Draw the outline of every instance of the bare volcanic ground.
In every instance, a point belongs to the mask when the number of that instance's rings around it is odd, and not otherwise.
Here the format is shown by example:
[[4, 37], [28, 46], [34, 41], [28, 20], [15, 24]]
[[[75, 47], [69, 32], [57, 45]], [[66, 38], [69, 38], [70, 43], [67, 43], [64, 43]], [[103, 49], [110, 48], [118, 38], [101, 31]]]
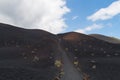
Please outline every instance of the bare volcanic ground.
[[0, 24], [0, 80], [53, 80], [58, 73], [59, 71], [54, 65], [54, 63], [55, 59], [60, 58], [59, 53], [60, 55], [58, 48], [58, 40], [57, 36], [52, 34], [45, 31], [39, 30], [32, 30], [24, 29], [9, 25], [4, 24]]
[[90, 36], [100, 39], [106, 41], [110, 43], [120, 44], [120, 39], [119, 39], [112, 37], [102, 35], [98, 34], [90, 34]]
[[[48, 32], [42, 30], [32, 29], [25, 29], [5, 24], [0, 23], [0, 80], [59, 80], [58, 76], [63, 80], [92, 80], [120, 80], [120, 51], [120, 44], [116, 44], [107, 42], [103, 40], [98, 39], [91, 36], [79, 33], [73, 32], [55, 35]], [[58, 67], [59, 66], [61, 67], [59, 68], [55, 66], [55, 61]]]
[[58, 34], [59, 38], [61, 38], [61, 43], [62, 47], [66, 52], [67, 54], [70, 58], [73, 63], [79, 71], [83, 73], [84, 79], [85, 80], [119, 80], [120, 78], [120, 60], [120, 46], [119, 44], [115, 44], [111, 43], [101, 40], [95, 38], [87, 35], [74, 32], [68, 32], [70, 33]]

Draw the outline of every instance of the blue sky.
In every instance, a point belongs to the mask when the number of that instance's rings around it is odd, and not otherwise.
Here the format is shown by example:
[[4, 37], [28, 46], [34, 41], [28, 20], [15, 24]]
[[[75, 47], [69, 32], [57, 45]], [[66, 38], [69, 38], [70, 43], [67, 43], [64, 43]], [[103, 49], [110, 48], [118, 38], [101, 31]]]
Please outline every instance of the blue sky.
[[100, 34], [117, 37], [120, 38], [120, 25], [120, 0], [11, 0], [0, 0], [0, 21], [1, 23], [5, 23], [13, 25], [24, 28], [33, 29], [40, 29], [56, 34], [63, 32], [75, 31], [78, 32], [88, 34]]
[[69, 26], [66, 30], [67, 32], [72, 31], [78, 30], [79, 29], [83, 29], [87, 27], [91, 26], [95, 24], [97, 25], [101, 25], [102, 27], [103, 28], [94, 29], [87, 31], [84, 32], [87, 34], [91, 34], [95, 33], [100, 34], [111, 36], [117, 37], [120, 38], [120, 15], [118, 14], [113, 17], [109, 19], [103, 20], [92, 21], [87, 19], [87, 17], [92, 15], [98, 11], [102, 8], [106, 8], [108, 7], [117, 0], [67, 0], [67, 6], [71, 11], [67, 14], [65, 16], [67, 25]]

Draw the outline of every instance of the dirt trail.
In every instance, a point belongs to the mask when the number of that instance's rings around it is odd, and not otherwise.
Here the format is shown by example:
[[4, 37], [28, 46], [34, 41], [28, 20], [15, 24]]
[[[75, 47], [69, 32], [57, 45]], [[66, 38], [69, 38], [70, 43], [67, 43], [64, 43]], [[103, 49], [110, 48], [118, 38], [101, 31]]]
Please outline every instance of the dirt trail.
[[62, 50], [62, 55], [63, 61], [64, 65], [63, 63], [63, 68], [64, 74], [61, 80], [83, 80], [82, 74], [75, 68], [71, 61], [70, 59], [69, 61], [69, 58], [65, 52], [63, 51]]

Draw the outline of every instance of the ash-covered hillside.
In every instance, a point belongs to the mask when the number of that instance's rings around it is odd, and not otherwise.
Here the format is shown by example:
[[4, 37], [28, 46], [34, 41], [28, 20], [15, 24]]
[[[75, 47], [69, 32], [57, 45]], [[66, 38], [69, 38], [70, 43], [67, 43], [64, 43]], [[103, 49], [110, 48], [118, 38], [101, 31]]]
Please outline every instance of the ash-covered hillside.
[[112, 43], [111, 43], [107, 41], [96, 38], [92, 36], [74, 32], [65, 33], [56, 35], [42, 30], [34, 29], [25, 29], [6, 24], [0, 23], [0, 80], [71, 80], [101, 80], [119, 80], [120, 78], [120, 61], [119, 63], [120, 57], [120, 44]]
[[118, 56], [120, 52], [120, 45], [118, 44], [110, 43], [106, 41], [101, 40], [90, 36], [88, 35], [83, 34], [74, 32], [68, 32], [70, 33], [58, 34], [58, 35], [61, 39], [62, 44], [64, 48], [65, 49], [71, 52], [72, 53], [73, 53], [82, 57], [88, 57], [86, 56], [90, 57], [92, 56], [99, 57], [114, 56]]
[[116, 80], [120, 79], [119, 74], [120, 76], [120, 62], [119, 64], [120, 56], [120, 44], [109, 43], [109, 42], [95, 38], [91, 36], [79, 33], [73, 32], [68, 32], [70, 33], [58, 34], [59, 38], [61, 38], [61, 44], [63, 48], [66, 52], [67, 54], [71, 59], [75, 65], [78, 70], [83, 73], [83, 74], [86, 78], [84, 79], [89, 80]]
[[119, 39], [112, 37], [106, 36], [99, 34], [91, 34], [89, 35], [98, 39], [100, 39], [106, 41], [110, 43], [120, 44], [120, 39]]
[[60, 51], [58, 49], [58, 40], [57, 36], [42, 30], [25, 29], [1, 23], [0, 26], [0, 80], [37, 80], [52, 80], [57, 75], [59, 70], [54, 66], [54, 63], [55, 59], [60, 58], [59, 53], [60, 55]]

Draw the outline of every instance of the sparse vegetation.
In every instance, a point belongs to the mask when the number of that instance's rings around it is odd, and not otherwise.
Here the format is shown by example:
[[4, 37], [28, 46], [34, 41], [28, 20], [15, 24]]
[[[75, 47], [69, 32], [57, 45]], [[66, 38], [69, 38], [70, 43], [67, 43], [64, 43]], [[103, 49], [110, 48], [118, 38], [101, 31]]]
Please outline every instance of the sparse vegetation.
[[[62, 77], [66, 75], [66, 73], [64, 69], [65, 68], [73, 68], [71, 69], [67, 69], [72, 71], [72, 72], [83, 76], [83, 80], [120, 80], [120, 75], [119, 77], [120, 71], [120, 62], [119, 64], [120, 56], [120, 44], [115, 44], [111, 43], [98, 39], [95, 38], [88, 35], [73, 32], [62, 34], [55, 35], [41, 30], [31, 30], [19, 28], [13, 26], [2, 24], [0, 24], [0, 80], [60, 80]], [[66, 63], [71, 62], [67, 67], [63, 67]], [[68, 57], [68, 60], [64, 60], [63, 61], [63, 57], [67, 58]], [[64, 53], [68, 56], [66, 57], [61, 53]], [[68, 66], [72, 64], [72, 67]]]

